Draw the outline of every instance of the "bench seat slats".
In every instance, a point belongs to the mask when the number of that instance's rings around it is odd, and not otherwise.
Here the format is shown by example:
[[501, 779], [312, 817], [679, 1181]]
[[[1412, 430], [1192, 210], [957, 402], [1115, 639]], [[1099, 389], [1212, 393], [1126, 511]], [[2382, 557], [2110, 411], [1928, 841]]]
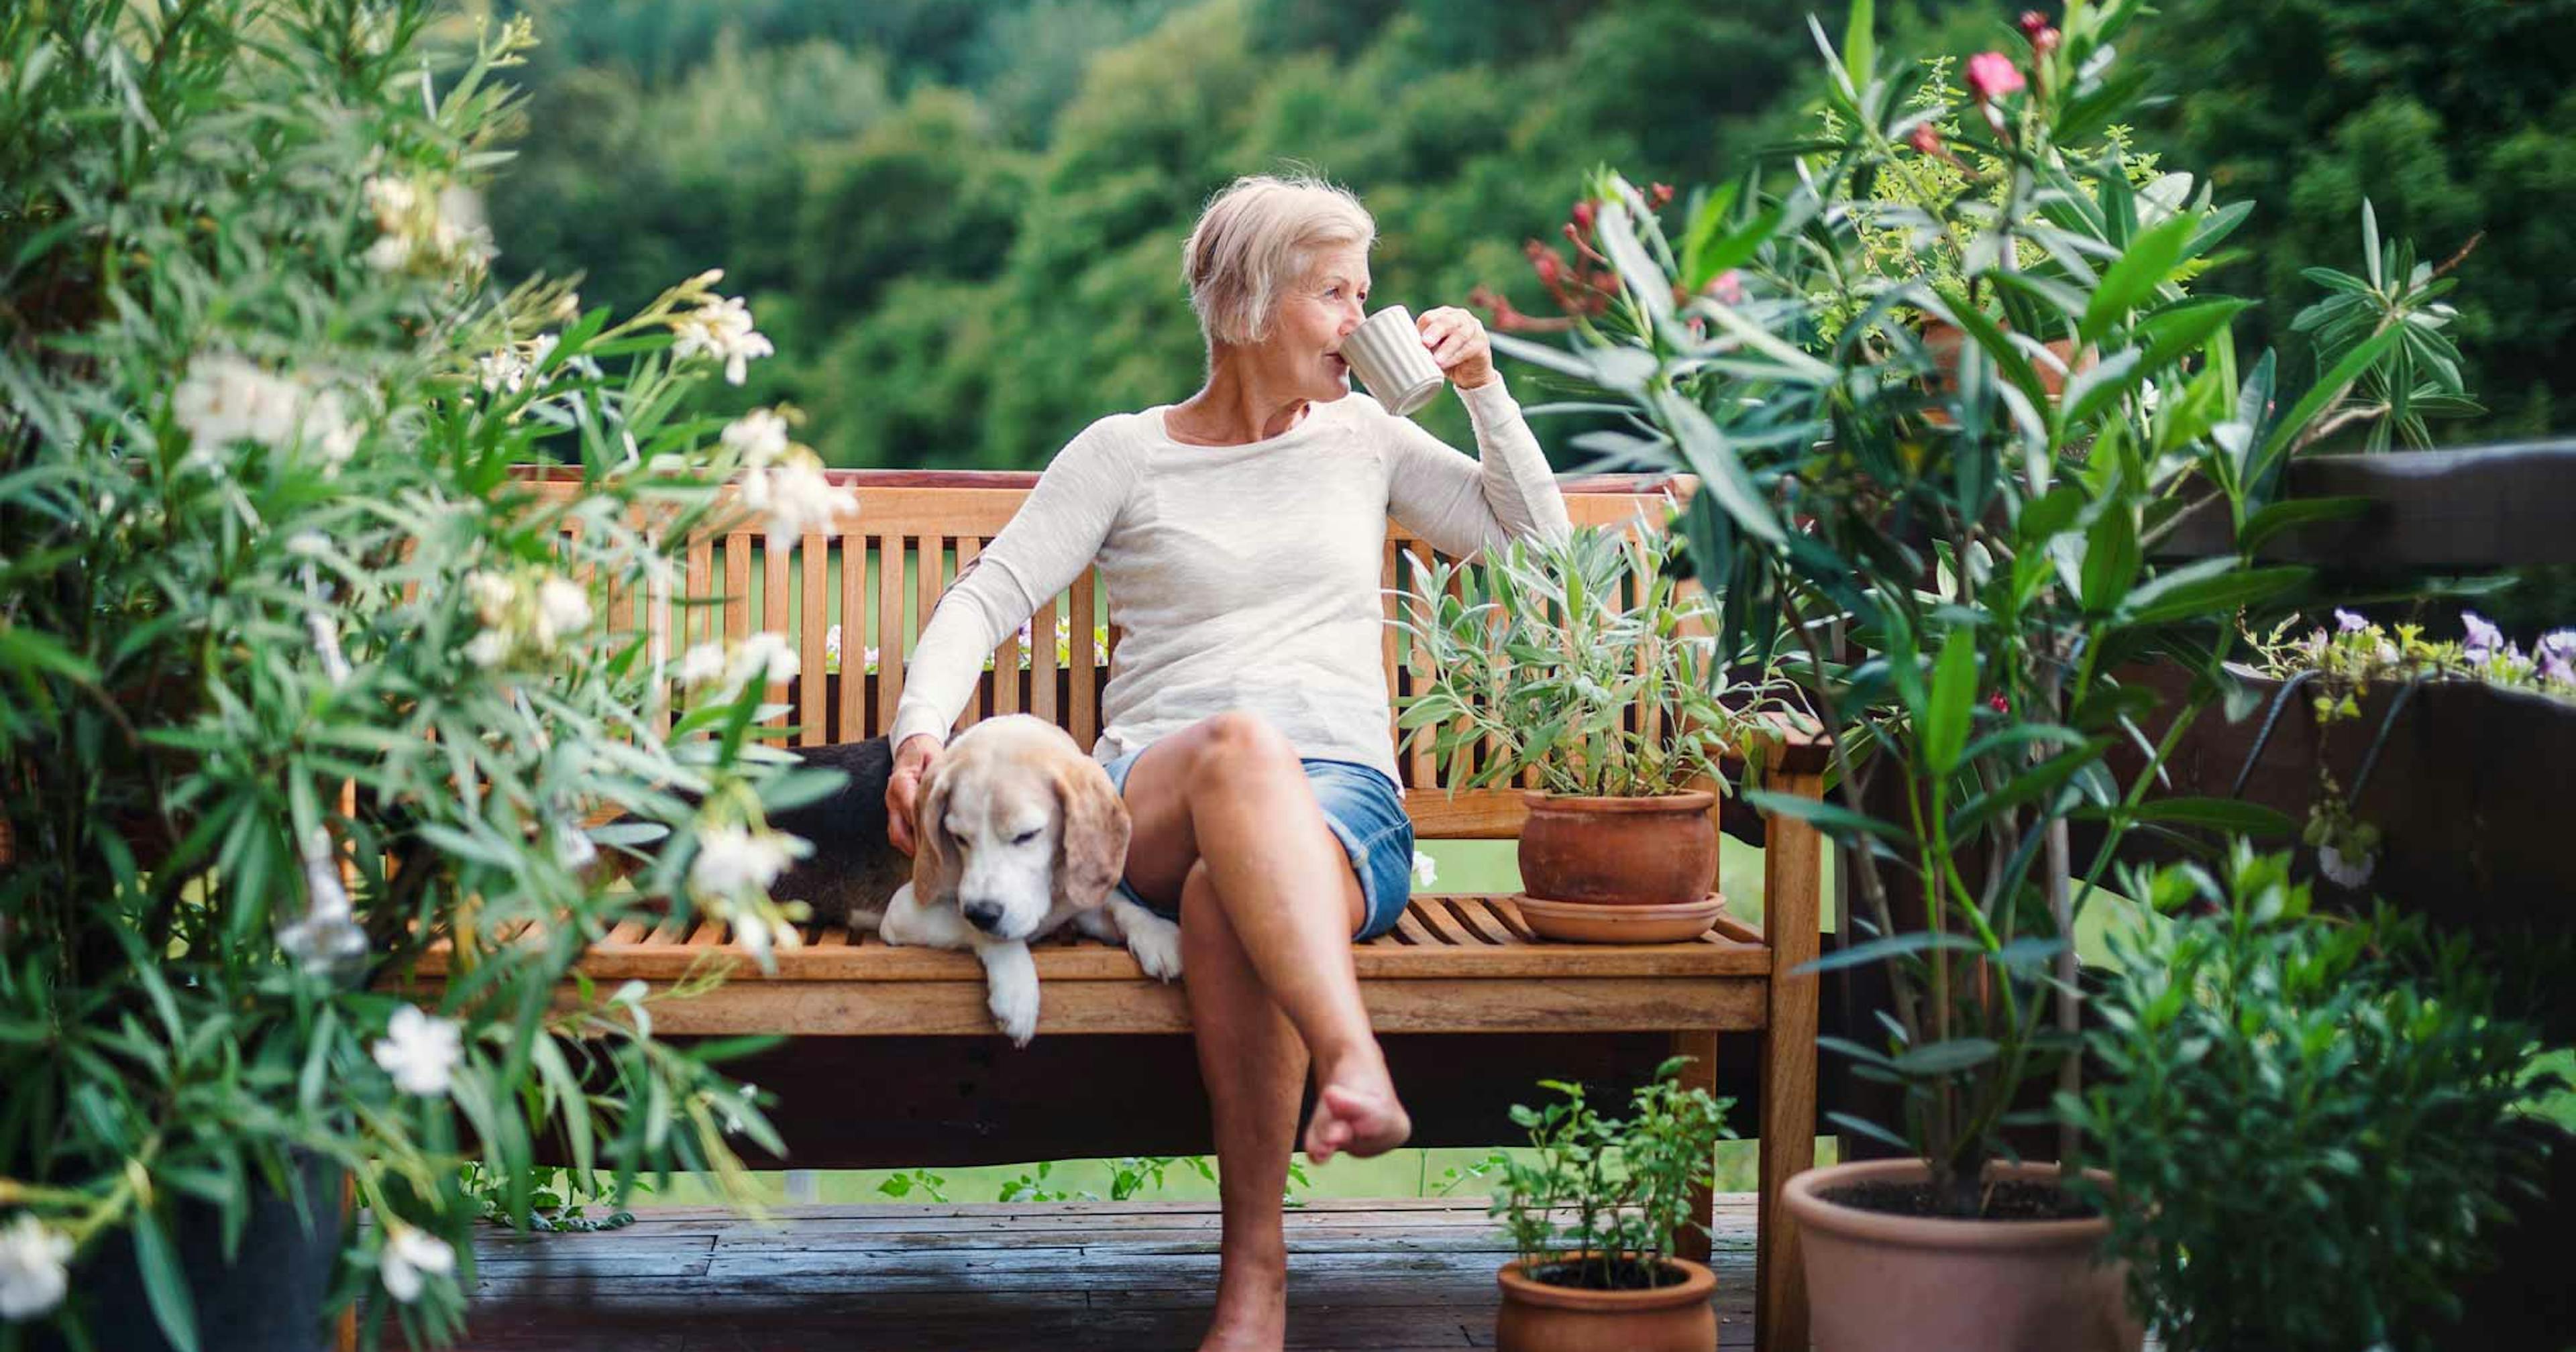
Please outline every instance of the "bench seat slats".
[[[1415, 896], [1396, 933], [1354, 946], [1354, 964], [1362, 980], [1440, 977], [1467, 980], [1558, 979], [1562, 980], [1762, 977], [1771, 971], [1770, 952], [1759, 944], [1715, 933], [1686, 943], [1598, 946], [1538, 942], [1504, 919], [1509, 900], [1473, 894], [1423, 894]], [[622, 924], [584, 957], [580, 969], [595, 981], [676, 981], [712, 952], [737, 960], [732, 982], [784, 986], [818, 982], [865, 984], [981, 982], [981, 967], [970, 953], [886, 945], [874, 936], [836, 926], [814, 927], [801, 947], [778, 951], [776, 975], [764, 975], [719, 923], [705, 922], [683, 943], [669, 940], [669, 925], [647, 935], [640, 924]], [[1120, 982], [1151, 986], [1126, 950], [1102, 943], [1070, 940], [1037, 944], [1033, 952], [1043, 981]], [[444, 976], [447, 952], [439, 947], [424, 955], [417, 972], [422, 977]]]

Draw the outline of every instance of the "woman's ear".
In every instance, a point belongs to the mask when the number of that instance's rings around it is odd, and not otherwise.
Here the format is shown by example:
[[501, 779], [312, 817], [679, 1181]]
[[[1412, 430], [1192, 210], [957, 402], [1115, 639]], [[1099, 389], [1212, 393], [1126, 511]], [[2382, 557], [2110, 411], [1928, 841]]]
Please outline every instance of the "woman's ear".
[[961, 866], [945, 824], [952, 759], [944, 756], [925, 770], [917, 798], [914, 821], [913, 890], [916, 900], [923, 905], [942, 905], [953, 901]]
[[1132, 830], [1132, 818], [1104, 769], [1087, 757], [1067, 757], [1055, 771], [1054, 782], [1061, 813], [1058, 856], [1055, 869], [1054, 898], [1057, 905], [1084, 908], [1102, 905], [1122, 875]]

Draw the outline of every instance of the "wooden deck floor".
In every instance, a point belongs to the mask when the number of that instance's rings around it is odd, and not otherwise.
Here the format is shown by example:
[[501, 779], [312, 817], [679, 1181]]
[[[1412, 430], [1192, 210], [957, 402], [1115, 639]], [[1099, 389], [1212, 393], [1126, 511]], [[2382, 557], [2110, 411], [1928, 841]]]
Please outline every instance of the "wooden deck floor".
[[[696, 1207], [640, 1210], [637, 1225], [609, 1234], [519, 1236], [493, 1229], [476, 1242], [476, 1300], [465, 1352], [911, 1352], [1028, 1348], [1145, 1351], [1194, 1348], [1213, 1295], [1218, 1221], [1210, 1202], [1078, 1205], [810, 1206], [782, 1209], [771, 1228]], [[1291, 1348], [1388, 1351], [1492, 1346], [1496, 1273], [1509, 1249], [1477, 1202], [1321, 1201], [1289, 1213]], [[1715, 1259], [1722, 1348], [1751, 1346], [1753, 1198], [1721, 1197]]]

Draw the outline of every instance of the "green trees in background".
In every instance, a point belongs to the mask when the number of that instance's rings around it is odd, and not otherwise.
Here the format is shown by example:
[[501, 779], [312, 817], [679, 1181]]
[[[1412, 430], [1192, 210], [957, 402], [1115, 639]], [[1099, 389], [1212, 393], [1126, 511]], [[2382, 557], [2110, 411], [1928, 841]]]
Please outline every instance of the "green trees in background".
[[[846, 7], [814, 0], [592, 0], [540, 8], [530, 132], [491, 202], [502, 270], [588, 271], [585, 294], [620, 304], [721, 258], [780, 348], [740, 398], [804, 406], [812, 441], [833, 464], [1036, 467], [1092, 417], [1186, 396], [1202, 357], [1177, 274], [1177, 248], [1200, 202], [1234, 176], [1300, 160], [1356, 188], [1379, 217], [1377, 296], [1416, 308], [1461, 302], [1482, 282], [1532, 313], [1549, 312], [1520, 244], [1554, 237], [1588, 170], [1605, 160], [1669, 182], [1718, 181], [1747, 169], [1761, 150], [1811, 132], [1816, 61], [1804, 30], [1773, 0], [909, 0]], [[2178, 0], [2140, 64], [2176, 96], [2139, 135], [2259, 205], [2230, 285], [2271, 299], [2246, 322], [2279, 342], [2298, 303], [2301, 266], [2344, 261], [2362, 195], [2436, 259], [2486, 230], [2458, 297], [2471, 381], [2497, 408], [2483, 424], [2448, 424], [2451, 439], [2552, 427], [2576, 274], [2576, 95], [2561, 95], [2576, 0], [2465, 7], [2413, 0], [2257, 5]], [[2015, 4], [1920, 0], [1882, 18], [1893, 39], [1920, 50], [1959, 50], [2004, 30]], [[1464, 416], [1442, 404], [1433, 430], [1465, 442]]]

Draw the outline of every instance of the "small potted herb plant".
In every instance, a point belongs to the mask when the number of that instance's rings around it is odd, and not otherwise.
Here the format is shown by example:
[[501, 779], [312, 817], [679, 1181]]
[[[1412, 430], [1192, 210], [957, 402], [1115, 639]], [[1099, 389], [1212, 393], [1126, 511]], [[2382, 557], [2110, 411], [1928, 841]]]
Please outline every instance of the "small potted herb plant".
[[1578, 1084], [1541, 1081], [1562, 1100], [1539, 1108], [1515, 1105], [1512, 1120], [1528, 1132], [1530, 1149], [1517, 1155], [1498, 1152], [1485, 1173], [1493, 1185], [1492, 1212], [1503, 1219], [1519, 1255], [1498, 1274], [1502, 1295], [1496, 1345], [1506, 1352], [1553, 1352], [1613, 1348], [1631, 1352], [1707, 1352], [1715, 1347], [1714, 1276], [1706, 1266], [1672, 1256], [1677, 1235], [1699, 1224], [1691, 1215], [1693, 1197], [1713, 1183], [1715, 1143], [1732, 1137], [1723, 1120], [1730, 1103], [1678, 1081], [1687, 1058], [1673, 1058], [1633, 1094], [1626, 1119], [1604, 1117]]
[[1674, 576], [1675, 533], [1584, 528], [1559, 541], [1517, 541], [1467, 565], [1435, 564], [1402, 599], [1398, 623], [1410, 637], [1417, 686], [1398, 719], [1409, 747], [1428, 743], [1451, 790], [1536, 778], [1518, 856], [1533, 927], [1568, 938], [1648, 940], [1691, 937], [1715, 920], [1717, 839], [1712, 813], [1725, 756], [1754, 751], [1754, 718], [1781, 705], [1785, 683], [1735, 683], [1716, 641], [1717, 619], [1705, 597]]
[[2172, 1352], [2464, 1345], [2428, 1338], [2430, 1321], [2456, 1316], [2459, 1283], [2475, 1268], [2511, 1194], [2527, 1185], [2535, 1135], [2516, 1129], [2538, 1044], [2530, 1026], [2494, 1016], [2493, 982], [2473, 964], [2464, 938], [2433, 944], [2419, 916], [2401, 920], [2385, 908], [2350, 924], [2311, 916], [2309, 886], [2293, 881], [2288, 854], [2258, 855], [2240, 844], [2218, 874], [2180, 865], [2134, 879], [2130, 890], [2172, 917], [2110, 938], [2117, 960], [2095, 1002], [2103, 1017], [2086, 1038], [2103, 1075], [2058, 1106], [2120, 1183], [2117, 1198], [2103, 1197], [2114, 1250], [2128, 1262], [2133, 1302]]

